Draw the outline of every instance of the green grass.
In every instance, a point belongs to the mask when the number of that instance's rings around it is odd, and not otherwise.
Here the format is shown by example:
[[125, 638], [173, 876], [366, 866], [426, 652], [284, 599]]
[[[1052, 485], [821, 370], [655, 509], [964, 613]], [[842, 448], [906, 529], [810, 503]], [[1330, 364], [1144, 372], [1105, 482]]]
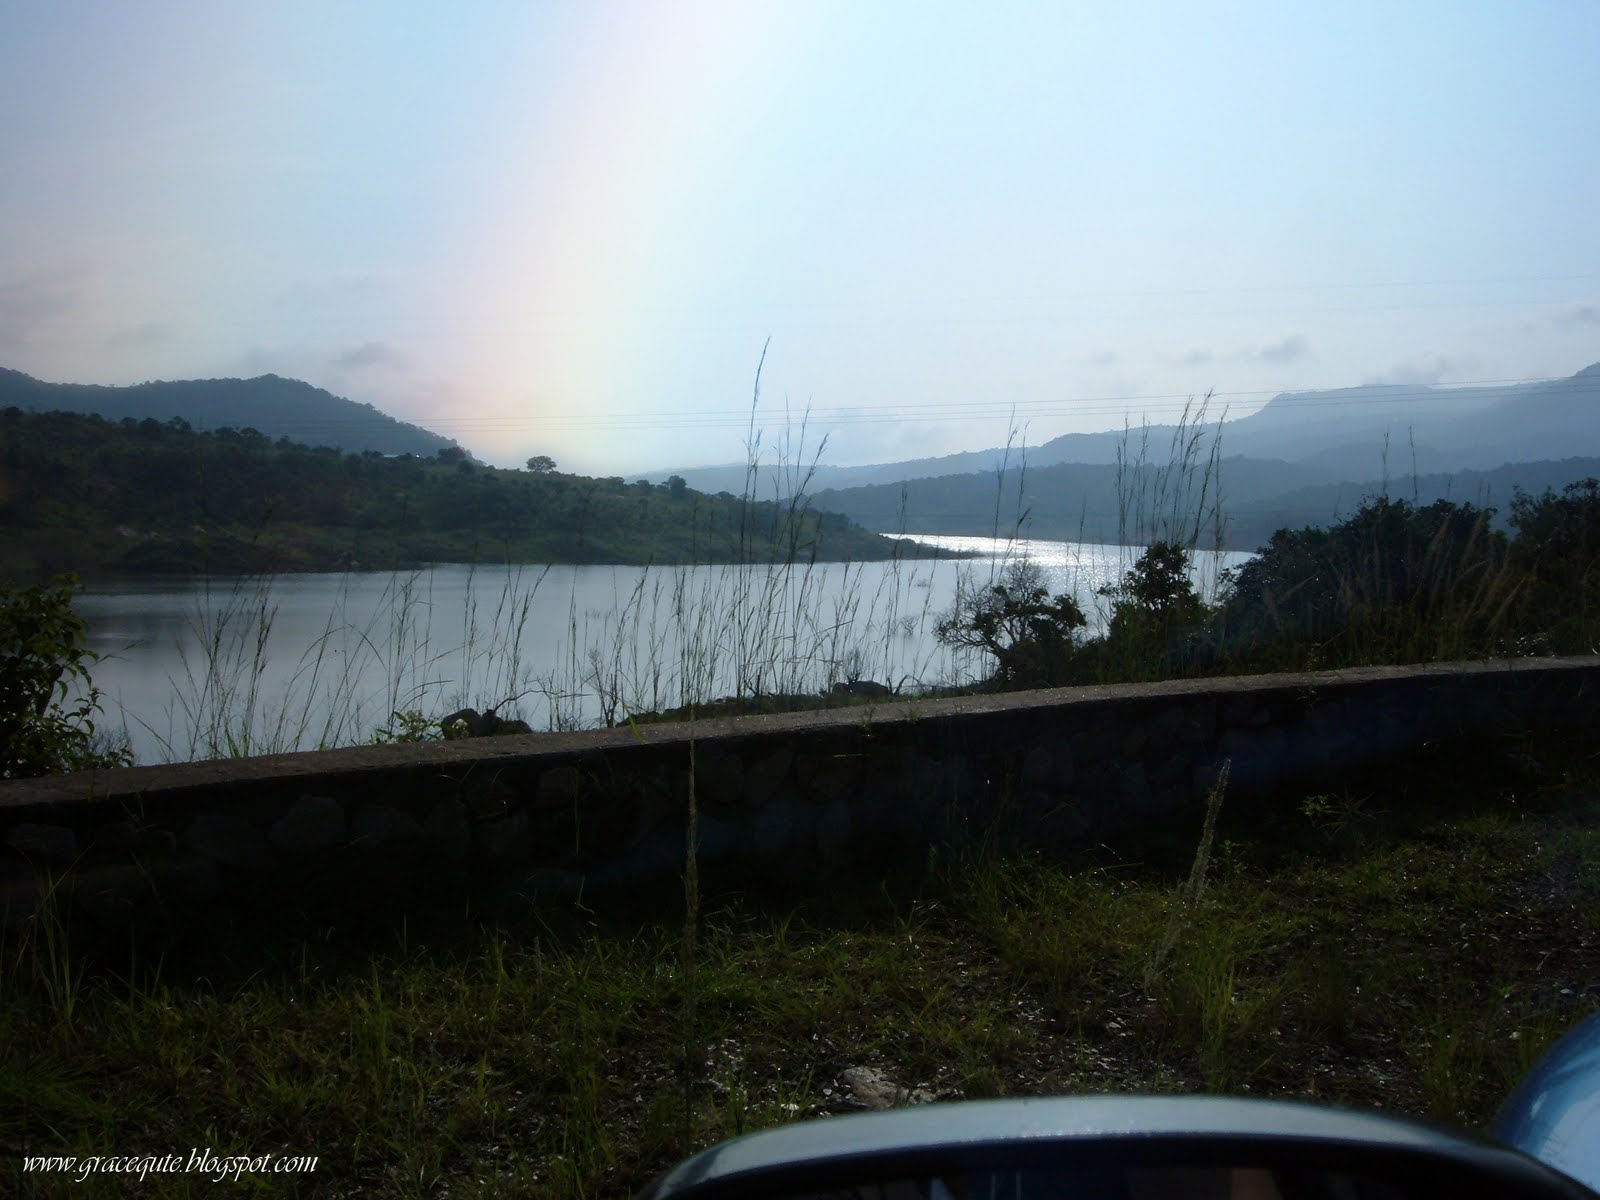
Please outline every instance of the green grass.
[[[5, 945], [0, 993], [0, 1136], [11, 1172], [27, 1152], [319, 1154], [302, 1194], [578, 1196], [622, 1194], [698, 1145], [838, 1107], [844, 1068], [865, 1065], [943, 1098], [1100, 1091], [1214, 1091], [1319, 1099], [1481, 1124], [1541, 1050], [1598, 1002], [1584, 990], [1600, 973], [1600, 803], [1575, 776], [1533, 794], [1494, 788], [1439, 797], [1429, 816], [1376, 795], [1358, 829], [1328, 828], [1314, 804], [1286, 834], [1262, 841], [1235, 835], [1211, 847], [1199, 890], [1188, 862], [981, 860], [852, 887], [836, 880], [798, 896], [707, 895], [687, 949], [681, 912], [647, 897], [635, 911], [551, 911], [541, 923], [489, 929], [446, 920], [373, 934], [338, 928], [225, 940], [180, 959], [113, 971], [44, 936]], [[42, 1194], [120, 1195], [109, 1176], [78, 1183], [35, 1175], [20, 1182]], [[148, 1193], [200, 1195], [215, 1186], [201, 1174], [165, 1176]], [[241, 1193], [274, 1192], [282, 1178], [245, 1176]]]

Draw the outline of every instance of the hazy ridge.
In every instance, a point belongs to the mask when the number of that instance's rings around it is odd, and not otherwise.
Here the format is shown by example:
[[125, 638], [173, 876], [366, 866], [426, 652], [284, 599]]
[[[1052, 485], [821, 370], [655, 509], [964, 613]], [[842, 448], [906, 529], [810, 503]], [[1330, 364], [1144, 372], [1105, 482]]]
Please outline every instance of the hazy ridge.
[[286, 437], [297, 443], [357, 452], [371, 450], [386, 454], [412, 453], [426, 458], [457, 443], [423, 428], [397, 420], [370, 405], [351, 401], [305, 382], [270, 374], [248, 379], [160, 381], [122, 386], [110, 386], [44, 382], [15, 370], [0, 368], [0, 408], [15, 407], [28, 411], [63, 411], [97, 415], [113, 421], [128, 419], [182, 420], [198, 431], [253, 428], [271, 440]]

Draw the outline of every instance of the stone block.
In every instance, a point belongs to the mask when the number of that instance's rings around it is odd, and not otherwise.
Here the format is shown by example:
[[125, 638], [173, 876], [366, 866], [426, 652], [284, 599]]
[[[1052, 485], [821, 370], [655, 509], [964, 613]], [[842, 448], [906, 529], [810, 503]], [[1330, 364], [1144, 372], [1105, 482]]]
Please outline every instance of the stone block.
[[1021, 782], [1024, 788], [1036, 788], [1044, 786], [1053, 779], [1055, 767], [1051, 752], [1042, 746], [1033, 746], [1024, 757], [1021, 774]]
[[1336, 700], [1319, 700], [1306, 715], [1305, 728], [1315, 737], [1322, 739], [1329, 739], [1344, 733], [1345, 717], [1341, 703]]
[[1114, 801], [1118, 793], [1119, 781], [1119, 771], [1111, 761], [1102, 761], [1087, 768], [1080, 775], [1076, 793], [1083, 799], [1093, 805], [1109, 804]]
[[1166, 754], [1155, 760], [1154, 765], [1146, 767], [1149, 781], [1154, 788], [1177, 782], [1187, 782], [1190, 772], [1191, 760], [1188, 752], [1181, 750]]
[[49, 881], [41, 876], [38, 869], [29, 863], [8, 859], [0, 861], [0, 927], [17, 928], [31, 920], [38, 910], [44, 891], [49, 885]]
[[840, 797], [829, 803], [822, 812], [817, 825], [817, 850], [823, 861], [832, 864], [838, 864], [845, 861], [849, 855], [853, 825], [849, 804]]
[[307, 794], [300, 797], [269, 829], [267, 839], [274, 848], [286, 853], [301, 854], [313, 853], [344, 844], [346, 840], [346, 819], [342, 804], [334, 798]]
[[1074, 799], [1057, 797], [1044, 792], [1033, 792], [1024, 797], [1019, 832], [1025, 844], [1037, 843], [1058, 848], [1074, 845], [1081, 841], [1094, 826], [1094, 815], [1088, 806]]
[[161, 899], [183, 903], [204, 903], [219, 894], [221, 883], [216, 864], [211, 860], [195, 854], [185, 853], [171, 860], [157, 864], [150, 869], [156, 893]]
[[1150, 748], [1156, 750], [1164, 750], [1173, 744], [1185, 719], [1185, 713], [1182, 707], [1174, 705], [1151, 715], [1147, 725], [1147, 743]]
[[795, 823], [795, 808], [792, 799], [786, 795], [769, 799], [745, 824], [745, 846], [750, 854], [759, 858], [774, 858], [793, 851], [793, 834]]
[[1151, 786], [1142, 763], [1135, 762], [1123, 766], [1119, 773], [1118, 794], [1120, 805], [1142, 815], [1149, 815], [1153, 808], [1153, 798]]
[[352, 845], [360, 851], [369, 852], [387, 844], [415, 842], [426, 836], [423, 826], [408, 813], [389, 805], [369, 804], [359, 809], [351, 823], [350, 836]]
[[125, 924], [133, 915], [136, 909], [152, 895], [153, 885], [150, 873], [141, 867], [132, 865], [113, 865], [77, 872], [69, 876], [73, 907], [92, 921], [104, 926], [115, 927]]
[[696, 747], [695, 761], [696, 789], [700, 802], [704, 806], [732, 807], [744, 801], [744, 778], [745, 770], [743, 760], [732, 750], [710, 746]]
[[800, 755], [796, 763], [796, 778], [802, 784], [803, 794], [816, 801], [825, 803], [852, 795], [862, 775], [862, 756], [857, 753], [838, 754], [822, 751]]
[[459, 862], [467, 857], [471, 844], [471, 834], [463, 805], [450, 800], [442, 800], [434, 805], [423, 826], [423, 834], [429, 841], [435, 853], [448, 861]]
[[1192, 746], [1209, 743], [1214, 736], [1217, 724], [1217, 703], [1212, 698], [1186, 704], [1183, 709], [1183, 719], [1176, 732], [1177, 741], [1187, 746]]
[[1057, 747], [1052, 756], [1053, 772], [1049, 784], [1056, 791], [1065, 792], [1073, 790], [1077, 780], [1077, 769], [1069, 746], [1065, 744]]
[[487, 825], [486, 847], [489, 858], [497, 860], [524, 860], [532, 856], [535, 840], [531, 817], [527, 811], [510, 814]]
[[1272, 718], [1271, 711], [1259, 695], [1244, 693], [1231, 696], [1223, 703], [1222, 720], [1225, 726], [1231, 728], [1256, 728], [1269, 724]]
[[69, 862], [76, 858], [78, 851], [78, 838], [72, 829], [63, 826], [30, 822], [22, 822], [12, 827], [7, 833], [6, 844], [31, 859], [39, 861]]
[[1116, 727], [1108, 712], [1090, 723], [1090, 727], [1073, 735], [1069, 743], [1072, 760], [1080, 767], [1087, 767], [1111, 759], [1119, 749], [1115, 739]]
[[745, 767], [743, 775], [744, 802], [751, 806], [764, 806], [786, 784], [793, 761], [793, 752], [785, 746], [752, 758]]
[[1190, 804], [1188, 783], [1186, 779], [1181, 781], [1171, 781], [1152, 787], [1152, 813], [1158, 817], [1164, 817], [1183, 812]]
[[171, 857], [177, 850], [177, 837], [170, 830], [148, 826], [141, 826], [128, 819], [100, 827], [94, 834], [85, 855], [85, 861], [96, 865], [105, 865], [164, 860]]
[[540, 775], [533, 800], [534, 807], [551, 808], [573, 805], [578, 799], [582, 790], [582, 779], [579, 769], [572, 764], [547, 769]]
[[1213, 760], [1206, 760], [1196, 764], [1191, 768], [1190, 785], [1191, 797], [1199, 799], [1205, 798], [1221, 777], [1222, 760], [1220, 758]]
[[226, 867], [248, 870], [258, 868], [265, 862], [266, 846], [259, 830], [236, 814], [224, 810], [203, 813], [194, 818], [184, 832], [181, 842], [184, 847]]
[[686, 864], [686, 831], [683, 825], [661, 829], [635, 845], [622, 855], [593, 873], [590, 881], [600, 887], [631, 886], [683, 875]]
[[572, 870], [548, 867], [531, 870], [520, 875], [507, 884], [503, 893], [503, 900], [513, 905], [540, 904], [577, 898], [583, 892], [586, 880], [584, 875]]
[[712, 862], [730, 857], [735, 853], [742, 834], [742, 827], [737, 823], [715, 817], [702, 815], [699, 820], [696, 851], [699, 861]]

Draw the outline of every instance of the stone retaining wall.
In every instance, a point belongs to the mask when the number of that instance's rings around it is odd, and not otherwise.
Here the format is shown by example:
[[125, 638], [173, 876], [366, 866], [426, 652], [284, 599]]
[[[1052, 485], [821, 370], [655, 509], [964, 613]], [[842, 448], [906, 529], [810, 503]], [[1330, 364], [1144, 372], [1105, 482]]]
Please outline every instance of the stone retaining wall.
[[1228, 760], [1230, 812], [1339, 789], [1341, 781], [1424, 747], [1501, 745], [1511, 754], [1528, 731], [1567, 728], [1589, 737], [1600, 717], [1600, 659], [1585, 657], [1243, 677], [888, 703], [870, 707], [626, 729], [375, 747], [0, 782], [0, 908], [8, 925], [26, 924], [43, 905], [102, 930], [232, 908], [354, 906], [381, 912], [419, 903], [473, 903], [488, 911], [676, 877], [683, 869], [691, 758], [700, 817], [699, 858], [705, 866], [802, 881], [826, 872], [993, 837], [1048, 850], [1195, 826], [1205, 793]]

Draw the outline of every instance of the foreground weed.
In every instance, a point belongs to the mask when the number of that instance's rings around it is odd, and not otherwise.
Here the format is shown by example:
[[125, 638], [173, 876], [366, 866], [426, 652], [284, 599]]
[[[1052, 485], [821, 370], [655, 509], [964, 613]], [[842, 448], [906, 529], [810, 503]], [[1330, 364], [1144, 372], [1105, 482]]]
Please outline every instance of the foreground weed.
[[1183, 933], [1184, 925], [1192, 911], [1204, 897], [1217, 819], [1221, 808], [1231, 764], [1230, 759], [1223, 762], [1217, 779], [1208, 793], [1203, 828], [1189, 876], [1180, 890], [1165, 929], [1145, 971], [1144, 986], [1145, 994], [1151, 994], [1167, 965]]
[[[96, 1154], [123, 1143], [322, 1155], [313, 1193], [454, 1196], [627, 1194], [691, 1147], [835, 1107], [844, 1069], [864, 1066], [938, 1097], [1212, 1089], [1327, 1100], [1480, 1124], [1548, 1043], [1595, 1006], [1582, 989], [1600, 974], [1595, 898], [1575, 882], [1565, 830], [1594, 826], [1595, 802], [1577, 799], [1561, 810], [1439, 819], [1312, 858], [1262, 855], [1247, 869], [1223, 876], [1215, 847], [1179, 889], [1167, 871], [1124, 862], [972, 861], [948, 864], [896, 891], [835, 881], [800, 898], [714, 895], [698, 912], [691, 989], [678, 913], [626, 922], [575, 909], [473, 935], [456, 925], [358, 941], [320, 932], [275, 958], [257, 946], [219, 950], [203, 969], [163, 967], [157, 979], [110, 976], [65, 954], [21, 957], [9, 945], [0, 982], [0, 1143], [61, 1153]], [[1162, 969], [1145, 988], [1153, 948], [1164, 941], [1180, 898], [1189, 901]], [[65, 963], [71, 1000], [49, 982]], [[694, 992], [693, 1025], [684, 1023], [684, 991]], [[111, 1195], [109, 1187], [90, 1183], [72, 1195]]]

